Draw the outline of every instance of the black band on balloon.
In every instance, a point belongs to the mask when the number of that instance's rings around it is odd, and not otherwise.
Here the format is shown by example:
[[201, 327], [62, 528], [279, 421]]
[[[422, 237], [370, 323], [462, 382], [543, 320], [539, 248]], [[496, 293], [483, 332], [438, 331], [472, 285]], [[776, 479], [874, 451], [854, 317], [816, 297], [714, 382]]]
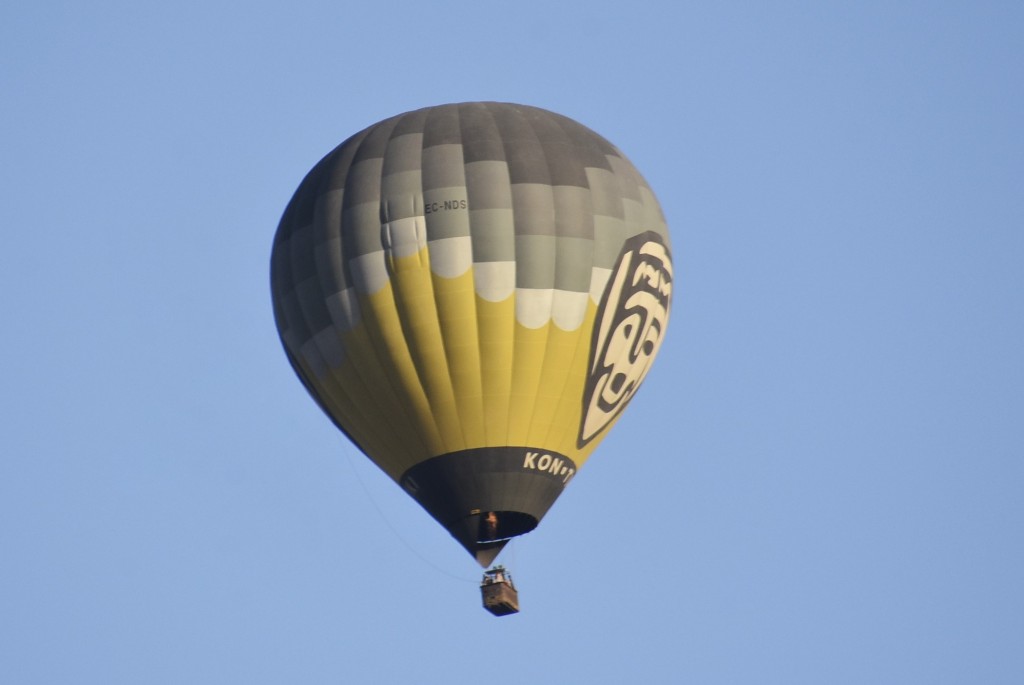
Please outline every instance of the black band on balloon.
[[483, 564], [486, 550], [495, 550], [486, 563], [496, 554], [508, 539], [529, 532], [535, 528], [576, 472], [576, 464], [565, 455], [527, 447], [492, 447], [458, 451], [429, 459], [409, 469], [400, 480], [401, 486]]

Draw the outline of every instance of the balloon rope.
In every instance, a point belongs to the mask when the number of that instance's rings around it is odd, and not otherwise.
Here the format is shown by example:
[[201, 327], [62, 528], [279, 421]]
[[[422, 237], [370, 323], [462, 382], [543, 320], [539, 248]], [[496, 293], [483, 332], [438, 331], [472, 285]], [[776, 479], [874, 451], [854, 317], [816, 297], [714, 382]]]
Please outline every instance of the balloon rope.
[[365, 495], [382, 520], [400, 542], [404, 545], [418, 558], [424, 563], [440, 573], [451, 578], [476, 585], [480, 581], [454, 574], [447, 570], [442, 568], [428, 559], [409, 543], [407, 539], [401, 535], [379, 506], [361, 475], [352, 458], [351, 446], [348, 441], [343, 439], [343, 448], [351, 468]]

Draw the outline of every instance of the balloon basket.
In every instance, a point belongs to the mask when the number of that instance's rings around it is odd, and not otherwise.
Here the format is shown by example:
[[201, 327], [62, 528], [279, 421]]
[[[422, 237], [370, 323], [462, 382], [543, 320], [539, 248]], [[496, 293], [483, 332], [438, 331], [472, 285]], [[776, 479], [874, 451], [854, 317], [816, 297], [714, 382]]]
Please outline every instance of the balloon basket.
[[481, 585], [483, 607], [495, 616], [504, 616], [519, 612], [518, 593], [513, 584], [511, 577], [503, 566], [498, 566], [490, 570], [485, 571]]

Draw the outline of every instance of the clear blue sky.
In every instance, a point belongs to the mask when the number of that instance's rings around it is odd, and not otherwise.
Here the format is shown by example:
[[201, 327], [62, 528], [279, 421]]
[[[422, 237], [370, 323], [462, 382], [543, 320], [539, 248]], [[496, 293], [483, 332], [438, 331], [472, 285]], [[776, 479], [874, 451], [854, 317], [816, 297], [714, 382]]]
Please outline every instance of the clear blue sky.
[[[492, 683], [1017, 684], [1024, 680], [1024, 6], [1014, 2], [713, 3], [481, 2], [14, 2], [0, 8], [0, 313], [0, 683]], [[673, 236], [677, 290], [670, 334], [648, 381], [620, 423], [538, 529], [502, 555], [520, 584], [523, 613], [497, 620], [479, 608], [476, 565], [454, 541], [337, 434], [292, 376], [273, 327], [268, 280], [270, 244], [281, 212], [308, 167], [348, 135], [384, 117], [429, 104], [496, 99], [540, 106], [575, 118], [616, 143], [644, 173], [662, 201]]]

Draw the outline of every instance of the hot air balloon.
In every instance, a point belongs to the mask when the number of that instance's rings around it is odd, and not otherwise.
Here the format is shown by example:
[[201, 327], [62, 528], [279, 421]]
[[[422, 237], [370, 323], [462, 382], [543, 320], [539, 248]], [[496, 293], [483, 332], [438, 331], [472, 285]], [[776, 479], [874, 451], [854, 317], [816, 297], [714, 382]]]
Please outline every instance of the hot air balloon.
[[661, 345], [668, 322], [673, 280], [668, 231], [659, 204], [643, 177], [617, 148], [581, 124], [549, 111], [517, 104], [474, 102], [430, 107], [394, 116], [358, 132], [329, 153], [305, 177], [284, 212], [272, 247], [271, 284], [276, 323], [289, 361], [313, 399], [343, 433], [486, 567], [510, 539], [534, 529], [635, 395]]

